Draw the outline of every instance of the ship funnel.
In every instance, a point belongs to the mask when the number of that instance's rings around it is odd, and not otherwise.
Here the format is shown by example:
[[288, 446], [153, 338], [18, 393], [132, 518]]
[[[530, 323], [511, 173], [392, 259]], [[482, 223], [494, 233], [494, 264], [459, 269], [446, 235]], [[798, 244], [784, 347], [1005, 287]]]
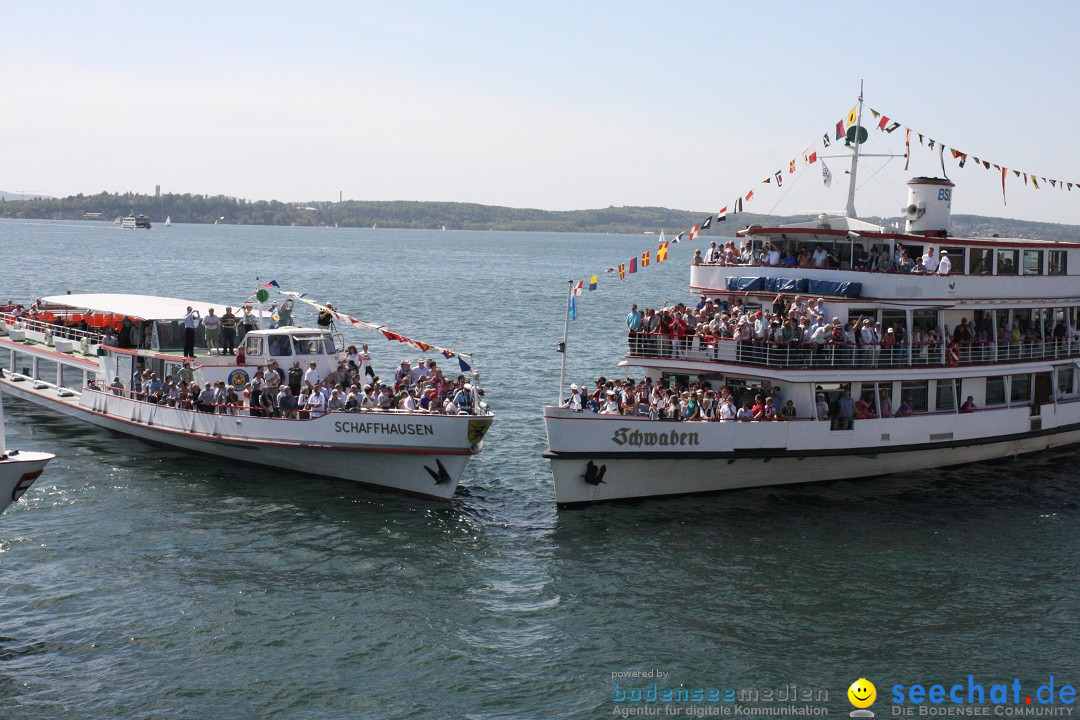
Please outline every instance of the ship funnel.
[[915, 177], [908, 182], [908, 203], [902, 210], [906, 218], [905, 233], [945, 237], [951, 229], [951, 200], [954, 183], [947, 179], [923, 177]]

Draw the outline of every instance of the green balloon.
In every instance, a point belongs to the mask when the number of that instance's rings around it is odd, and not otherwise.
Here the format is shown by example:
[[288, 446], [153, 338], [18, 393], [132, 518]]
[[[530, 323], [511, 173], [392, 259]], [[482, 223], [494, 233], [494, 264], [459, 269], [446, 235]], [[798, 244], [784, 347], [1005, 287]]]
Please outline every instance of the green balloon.
[[260, 303], [265, 302], [269, 299], [269, 292], [265, 289], [259, 289], [256, 294], [256, 298]]

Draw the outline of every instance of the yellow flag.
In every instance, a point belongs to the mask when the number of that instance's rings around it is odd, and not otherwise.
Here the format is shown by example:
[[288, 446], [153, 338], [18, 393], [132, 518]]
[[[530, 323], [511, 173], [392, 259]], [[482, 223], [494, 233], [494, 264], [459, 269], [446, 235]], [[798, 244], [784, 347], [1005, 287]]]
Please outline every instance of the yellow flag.
[[856, 124], [858, 118], [857, 111], [857, 106], [851, 109], [848, 114], [847, 119], [847, 125], [851, 126]]
[[665, 243], [661, 243], [657, 250], [657, 262], [663, 262], [667, 259], [668, 249], [668, 242], [663, 242]]

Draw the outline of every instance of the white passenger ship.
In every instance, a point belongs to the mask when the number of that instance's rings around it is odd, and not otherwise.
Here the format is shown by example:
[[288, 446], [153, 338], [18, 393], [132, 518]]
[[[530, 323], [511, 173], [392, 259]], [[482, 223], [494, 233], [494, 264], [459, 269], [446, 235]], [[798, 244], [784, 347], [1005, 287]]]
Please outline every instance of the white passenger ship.
[[[748, 397], [773, 395], [778, 411], [791, 400], [796, 414], [790, 421], [665, 421], [634, 414], [598, 414], [551, 406], [543, 408], [556, 495], [559, 505], [884, 475], [1010, 457], [1080, 442], [1080, 396], [1076, 379], [1080, 353], [1076, 330], [1080, 304], [1080, 243], [1000, 238], [958, 238], [949, 233], [953, 183], [943, 179], [917, 178], [910, 181], [905, 232], [893, 231], [854, 218], [854, 189], [849, 190], [848, 215], [777, 227], [752, 227], [737, 233], [740, 242], [750, 244], [755, 259], [770, 242], [781, 251], [802, 246], [824, 249], [836, 259], [834, 267], [807, 268], [746, 264], [694, 264], [690, 274], [690, 291], [723, 306], [742, 303], [752, 318], [759, 309], [769, 310], [780, 293], [783, 303], [824, 298], [827, 324], [853, 322], [894, 332], [887, 343], [877, 334], [802, 346], [769, 340], [740, 340], [700, 332], [674, 343], [667, 334], [630, 334], [628, 355], [621, 365], [643, 374], [655, 385], [680, 381]], [[948, 273], [868, 272], [859, 248], [893, 256], [902, 245], [913, 257], [946, 253], [952, 268]], [[837, 403], [846, 390], [860, 408], [850, 423]]]
[[[43, 297], [35, 320], [0, 314], [0, 361], [6, 361], [0, 389], [12, 396], [144, 440], [243, 463], [353, 481], [372, 487], [444, 501], [452, 496], [470, 458], [483, 449], [483, 438], [494, 419], [490, 413], [453, 415], [397, 410], [334, 412], [308, 419], [254, 416], [247, 408], [207, 412], [154, 402], [131, 389], [136, 368], [147, 368], [159, 377], [183, 377], [183, 320], [188, 308], [221, 310], [226, 304], [127, 294], [90, 294]], [[223, 382], [242, 391], [259, 369], [274, 360], [287, 371], [298, 360], [305, 369], [313, 362], [322, 378], [335, 371], [345, 358], [342, 336], [324, 329], [291, 326], [248, 331], [240, 345], [247, 353], [241, 365], [236, 357], [198, 352], [189, 370], [198, 384]], [[105, 343], [105, 332], [115, 327], [136, 341], [121, 347]], [[198, 327], [197, 347], [203, 347], [203, 327]]]

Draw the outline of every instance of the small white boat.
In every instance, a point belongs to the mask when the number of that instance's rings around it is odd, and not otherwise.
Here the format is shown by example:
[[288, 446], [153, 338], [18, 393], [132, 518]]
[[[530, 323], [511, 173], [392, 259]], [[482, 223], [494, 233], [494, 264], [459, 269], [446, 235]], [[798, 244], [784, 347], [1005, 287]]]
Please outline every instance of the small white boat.
[[165, 221], [164, 224], [165, 227], [171, 227], [171, 217], [167, 216]]
[[6, 450], [4, 435], [4, 423], [2, 397], [0, 397], [0, 513], [12, 503], [18, 500], [42, 473], [45, 465], [56, 456], [47, 453]]

